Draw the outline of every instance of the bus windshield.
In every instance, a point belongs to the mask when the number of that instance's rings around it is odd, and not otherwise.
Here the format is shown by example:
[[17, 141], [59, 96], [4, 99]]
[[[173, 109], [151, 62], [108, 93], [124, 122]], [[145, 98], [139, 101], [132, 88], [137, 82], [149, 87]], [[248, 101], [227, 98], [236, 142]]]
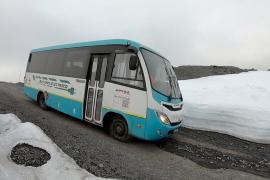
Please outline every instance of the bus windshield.
[[141, 49], [142, 54], [146, 63], [149, 73], [151, 84], [154, 90], [158, 91], [164, 95], [169, 96], [172, 98], [181, 98], [181, 94], [177, 80], [177, 78], [171, 64], [170, 65], [169, 61], [162, 57], [152, 52], [145, 49]]

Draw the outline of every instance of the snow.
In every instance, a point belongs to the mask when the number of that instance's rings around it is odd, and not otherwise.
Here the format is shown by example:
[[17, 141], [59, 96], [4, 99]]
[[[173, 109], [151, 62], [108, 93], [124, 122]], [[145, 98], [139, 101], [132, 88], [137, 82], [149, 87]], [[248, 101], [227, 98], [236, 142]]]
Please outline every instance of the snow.
[[184, 117], [183, 126], [189, 128], [219, 132], [235, 136], [247, 140], [262, 143], [270, 144], [270, 72], [264, 71], [260, 71], [256, 72], [250, 72], [230, 75], [214, 76], [190, 80], [178, 81], [184, 97], [184, 106], [183, 111]]
[[[0, 176], [0, 180], [21, 180], [25, 179], [30, 180], [42, 179], [47, 180], [65, 180], [74, 179], [78, 180], [83, 179], [87, 180], [98, 179], [102, 179], [104, 178], [99, 178], [91, 174], [77, 165], [74, 160], [69, 157], [47, 136], [44, 133], [40, 128], [33, 124], [28, 122], [23, 123], [13, 114], [0, 114]], [[31, 145], [37, 147], [44, 149], [51, 155], [51, 159], [45, 164], [39, 167], [34, 167], [19, 165], [15, 164], [10, 158], [10, 154], [13, 147], [19, 143], [26, 143]]]

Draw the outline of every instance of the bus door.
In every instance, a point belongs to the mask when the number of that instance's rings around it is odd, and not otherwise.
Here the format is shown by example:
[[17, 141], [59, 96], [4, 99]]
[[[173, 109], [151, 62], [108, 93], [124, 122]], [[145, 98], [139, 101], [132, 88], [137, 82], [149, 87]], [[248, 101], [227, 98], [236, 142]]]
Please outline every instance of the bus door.
[[103, 91], [104, 87], [106, 70], [108, 61], [109, 55], [92, 55], [91, 60], [92, 67], [90, 66], [91, 67], [90, 74], [90, 79], [88, 80], [87, 97], [86, 102], [85, 117], [87, 121], [93, 122], [99, 124], [101, 124], [102, 107], [103, 95]]

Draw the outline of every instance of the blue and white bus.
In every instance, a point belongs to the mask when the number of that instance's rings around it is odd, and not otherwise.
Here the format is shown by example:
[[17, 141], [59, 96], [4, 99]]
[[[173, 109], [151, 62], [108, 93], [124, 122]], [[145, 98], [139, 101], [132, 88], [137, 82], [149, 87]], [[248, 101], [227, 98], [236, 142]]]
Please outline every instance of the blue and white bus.
[[172, 66], [166, 58], [153, 50], [139, 43], [128, 40], [116, 39], [60, 45], [31, 50], [29, 58], [24, 83], [24, 91], [27, 96], [36, 101], [41, 108], [46, 109], [49, 107], [57, 110], [74, 117], [80, 120], [89, 122], [103, 127], [107, 129], [113, 137], [121, 141], [128, 141], [131, 137], [135, 137], [146, 140], [158, 140], [170, 137], [181, 125], [182, 120], [181, 111], [183, 105], [183, 101], [176, 76]]

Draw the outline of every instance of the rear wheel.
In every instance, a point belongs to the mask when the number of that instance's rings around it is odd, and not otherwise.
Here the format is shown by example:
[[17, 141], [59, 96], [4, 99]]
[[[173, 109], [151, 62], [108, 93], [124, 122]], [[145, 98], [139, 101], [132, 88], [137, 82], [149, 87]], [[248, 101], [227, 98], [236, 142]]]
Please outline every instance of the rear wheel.
[[128, 126], [125, 120], [122, 118], [118, 116], [115, 116], [113, 119], [112, 123], [110, 125], [110, 133], [112, 137], [120, 141], [125, 142], [129, 142], [132, 138], [132, 136], [130, 136], [128, 130]]
[[38, 98], [38, 103], [41, 108], [45, 110], [49, 109], [48, 108], [48, 106], [47, 106], [45, 101], [45, 97], [43, 93], [41, 93]]

